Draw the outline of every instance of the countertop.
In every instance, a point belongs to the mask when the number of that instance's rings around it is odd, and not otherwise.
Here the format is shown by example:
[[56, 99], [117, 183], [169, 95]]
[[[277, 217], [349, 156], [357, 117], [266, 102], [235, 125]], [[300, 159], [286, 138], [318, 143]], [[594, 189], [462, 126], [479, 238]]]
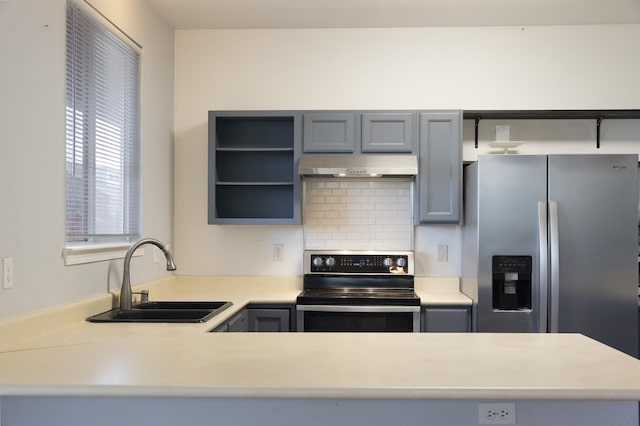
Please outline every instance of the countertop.
[[[0, 351], [0, 395], [203, 397], [294, 398], [369, 398], [462, 400], [507, 398], [513, 400], [640, 400], [640, 361], [579, 334], [385, 333], [207, 333], [249, 302], [290, 302], [299, 291], [297, 280], [281, 279], [275, 285], [272, 279], [225, 279], [226, 285], [212, 285], [212, 278], [192, 277], [167, 280], [149, 287], [152, 300], [183, 299], [233, 299], [234, 306], [204, 324], [97, 324], [78, 319], [58, 329], [6, 344]], [[14, 335], [45, 319], [42, 315], [22, 324], [12, 323]], [[0, 328], [0, 337], [8, 336], [8, 324]]]

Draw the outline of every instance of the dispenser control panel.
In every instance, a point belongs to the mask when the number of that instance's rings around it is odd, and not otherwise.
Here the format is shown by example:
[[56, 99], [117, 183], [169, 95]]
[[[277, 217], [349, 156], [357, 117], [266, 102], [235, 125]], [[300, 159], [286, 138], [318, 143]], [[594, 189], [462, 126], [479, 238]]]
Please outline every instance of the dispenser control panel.
[[492, 257], [492, 266], [493, 310], [523, 310], [532, 308], [532, 256], [513, 256], [501, 255]]

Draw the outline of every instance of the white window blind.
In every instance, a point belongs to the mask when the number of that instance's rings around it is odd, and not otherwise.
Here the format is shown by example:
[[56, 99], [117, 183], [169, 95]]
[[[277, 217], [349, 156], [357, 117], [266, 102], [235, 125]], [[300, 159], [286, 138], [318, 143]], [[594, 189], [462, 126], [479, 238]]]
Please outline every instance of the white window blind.
[[114, 28], [110, 28], [86, 9], [67, 0], [66, 107], [66, 243], [102, 243], [128, 241], [138, 239], [141, 233], [140, 219], [141, 215], [139, 165], [139, 51], [124, 41], [124, 35]]

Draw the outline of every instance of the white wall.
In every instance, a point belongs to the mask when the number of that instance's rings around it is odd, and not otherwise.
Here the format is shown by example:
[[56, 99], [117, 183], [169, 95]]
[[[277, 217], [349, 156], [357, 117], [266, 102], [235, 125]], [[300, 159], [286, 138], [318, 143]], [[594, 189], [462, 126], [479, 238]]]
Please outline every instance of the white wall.
[[[65, 143], [64, 133], [65, 81], [65, 0], [20, 0], [0, 3], [0, 148], [0, 257], [14, 257], [14, 288], [0, 291], [0, 317], [6, 317], [95, 295], [119, 288], [122, 260], [64, 267], [61, 254], [64, 245], [65, 213]], [[93, 4], [108, 18], [143, 46], [142, 60], [143, 144], [143, 233], [172, 243], [173, 119], [174, 32], [141, 0], [91, 0]], [[136, 282], [160, 278], [168, 273], [152, 262], [149, 255], [135, 260], [132, 279]]]
[[[296, 109], [625, 109], [640, 109], [640, 57], [635, 53], [640, 35], [640, 25], [619, 26], [365, 29], [283, 30], [182, 30], [176, 32], [175, 126], [176, 132], [175, 161], [175, 239], [177, 260], [182, 267], [179, 273], [301, 275], [302, 227], [236, 227], [207, 225], [207, 110]], [[512, 137], [528, 139], [519, 152], [555, 150], [574, 152], [595, 151], [595, 122], [513, 122]], [[453, 226], [419, 226], [415, 230], [416, 274], [431, 276], [458, 276], [460, 268], [460, 228]], [[621, 149], [639, 153], [640, 125], [637, 121], [622, 123], [605, 120], [602, 125], [603, 152]], [[473, 160], [478, 153], [490, 152], [488, 142], [495, 139], [495, 122], [481, 121], [481, 148], [473, 149], [474, 123], [465, 121], [464, 159]], [[272, 243], [285, 243], [285, 262], [272, 262]], [[449, 263], [436, 262], [437, 244], [449, 245]]]

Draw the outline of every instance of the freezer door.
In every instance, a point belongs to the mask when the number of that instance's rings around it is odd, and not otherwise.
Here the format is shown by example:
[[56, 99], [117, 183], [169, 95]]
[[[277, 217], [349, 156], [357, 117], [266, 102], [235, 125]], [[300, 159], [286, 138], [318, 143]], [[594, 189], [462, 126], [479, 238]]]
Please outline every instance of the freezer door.
[[[557, 235], [550, 234], [551, 260], [557, 259], [559, 263], [551, 265], [550, 310], [550, 324], [560, 332], [579, 332], [637, 357], [638, 338], [637, 295], [637, 221], [638, 168], [636, 155], [558, 155], [549, 157], [549, 204], [557, 207]], [[555, 220], [551, 214], [550, 221]]]
[[540, 267], [546, 263], [546, 253], [540, 256], [540, 244], [546, 237], [546, 218], [547, 182], [547, 156], [522, 156], [496, 155], [492, 156], [481, 156], [478, 161], [478, 284], [476, 330], [480, 332], [531, 332], [546, 331], [546, 293], [540, 287]]

